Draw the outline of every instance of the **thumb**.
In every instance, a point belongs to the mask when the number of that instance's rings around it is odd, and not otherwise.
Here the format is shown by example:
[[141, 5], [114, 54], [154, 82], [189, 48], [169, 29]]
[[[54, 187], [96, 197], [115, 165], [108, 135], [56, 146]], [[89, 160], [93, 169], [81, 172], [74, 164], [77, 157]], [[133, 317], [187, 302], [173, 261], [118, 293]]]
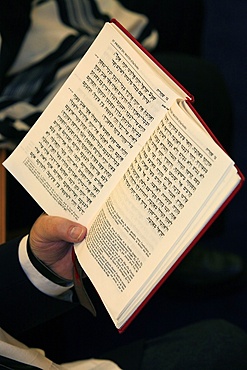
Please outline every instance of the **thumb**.
[[82, 241], [86, 235], [87, 229], [82, 225], [73, 221], [61, 217], [55, 216], [49, 216], [43, 213], [36, 221], [32, 228], [33, 234], [39, 235], [40, 238], [47, 241], [65, 241], [70, 243], [74, 243]]
[[79, 224], [74, 224], [70, 226], [69, 227], [67, 231], [68, 237], [69, 238], [71, 239], [69, 241], [74, 243], [79, 242], [83, 240], [86, 234], [86, 230], [87, 231], [85, 227]]

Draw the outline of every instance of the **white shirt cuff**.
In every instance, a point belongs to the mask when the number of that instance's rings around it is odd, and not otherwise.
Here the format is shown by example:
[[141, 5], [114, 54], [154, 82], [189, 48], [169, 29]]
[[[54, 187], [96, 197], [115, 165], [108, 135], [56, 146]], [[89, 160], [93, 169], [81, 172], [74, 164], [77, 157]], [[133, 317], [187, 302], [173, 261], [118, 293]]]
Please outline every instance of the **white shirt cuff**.
[[42, 275], [33, 265], [29, 259], [27, 251], [27, 245], [28, 235], [23, 237], [19, 245], [19, 260], [23, 270], [30, 281], [37, 289], [46, 294], [50, 296], [57, 297], [62, 295], [67, 292], [71, 288], [73, 287], [73, 283], [65, 287], [57, 284], [51, 281]]

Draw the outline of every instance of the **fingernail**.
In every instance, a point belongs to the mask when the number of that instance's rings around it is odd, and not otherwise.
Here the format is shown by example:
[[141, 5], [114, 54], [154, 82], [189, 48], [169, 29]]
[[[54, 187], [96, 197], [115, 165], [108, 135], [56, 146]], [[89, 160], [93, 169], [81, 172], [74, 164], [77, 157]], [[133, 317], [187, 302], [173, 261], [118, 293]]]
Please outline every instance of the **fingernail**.
[[79, 240], [80, 237], [84, 231], [84, 228], [80, 226], [77, 226], [73, 227], [70, 231], [70, 236], [75, 240]]

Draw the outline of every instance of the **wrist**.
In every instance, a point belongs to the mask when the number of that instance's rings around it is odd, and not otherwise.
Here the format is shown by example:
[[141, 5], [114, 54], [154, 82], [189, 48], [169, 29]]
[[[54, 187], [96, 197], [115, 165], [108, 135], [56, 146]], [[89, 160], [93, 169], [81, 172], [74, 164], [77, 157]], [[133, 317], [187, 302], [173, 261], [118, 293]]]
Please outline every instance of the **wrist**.
[[[67, 298], [67, 295], [71, 293], [71, 288], [75, 285], [67, 279], [68, 285], [64, 284], [64, 285], [57, 284], [48, 278], [36, 268], [30, 260], [27, 250], [27, 244], [28, 236], [24, 236], [21, 240], [19, 244], [18, 253], [19, 262], [24, 272], [28, 279], [37, 289], [46, 294], [50, 296], [67, 300], [71, 300], [71, 298]], [[65, 279], [61, 279], [63, 280], [62, 284]], [[35, 265], [38, 267], [38, 264]]]
[[27, 253], [31, 263], [37, 270], [40, 273], [45, 277], [54, 283], [60, 285], [64, 287], [66, 287], [72, 284], [72, 280], [69, 280], [62, 277], [57, 274], [51, 269], [33, 253], [30, 243], [30, 237], [28, 237], [27, 242]]

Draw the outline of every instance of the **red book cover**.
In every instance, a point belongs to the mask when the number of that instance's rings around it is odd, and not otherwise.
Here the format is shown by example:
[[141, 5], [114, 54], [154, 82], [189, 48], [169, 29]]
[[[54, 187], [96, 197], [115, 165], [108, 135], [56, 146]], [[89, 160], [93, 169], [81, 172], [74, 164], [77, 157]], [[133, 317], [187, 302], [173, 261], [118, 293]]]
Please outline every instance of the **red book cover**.
[[[159, 282], [152, 291], [146, 298], [124, 325], [118, 330], [121, 333], [125, 331], [126, 329], [142, 309], [161, 286], [172, 273], [185, 257], [198, 242], [204, 234], [219, 216], [225, 208], [231, 201], [243, 186], [245, 179], [244, 175], [235, 164], [240, 179], [239, 183], [228, 197], [216, 212], [210, 220], [199, 233], [183, 254], [180, 256], [176, 262]], [[196, 110], [193, 106], [194, 96], [188, 92], [188, 90], [175, 78], [170, 74], [168, 70], [157, 61], [136, 39], [115, 19], [112, 19], [111, 23], [112, 22], [124, 32], [148, 57], [166, 74], [188, 95], [187, 103], [201, 123], [210, 135], [219, 146], [225, 151], [225, 150], [221, 144], [210, 129]]]

